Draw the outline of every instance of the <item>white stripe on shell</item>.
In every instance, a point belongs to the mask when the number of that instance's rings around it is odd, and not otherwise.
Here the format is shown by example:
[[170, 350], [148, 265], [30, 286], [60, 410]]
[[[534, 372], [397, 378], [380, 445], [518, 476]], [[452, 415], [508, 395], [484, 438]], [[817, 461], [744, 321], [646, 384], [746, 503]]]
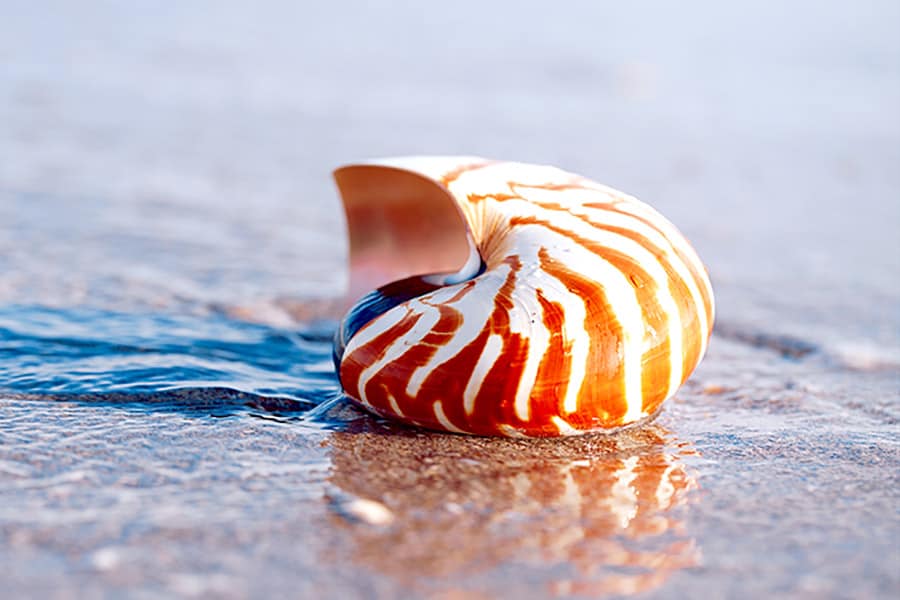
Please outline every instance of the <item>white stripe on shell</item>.
[[[568, 382], [562, 408], [566, 415], [577, 412], [579, 405], [579, 394], [584, 382], [590, 348], [590, 338], [585, 329], [587, 314], [586, 299], [568, 290], [561, 281], [536, 268], [534, 273], [528, 280], [528, 284], [538, 290], [547, 301], [561, 305], [562, 311], [560, 333], [564, 342], [570, 344], [569, 349], [570, 364], [569, 373], [562, 374], [562, 379]], [[523, 249], [523, 255], [535, 264], [539, 264], [538, 252], [540, 248]], [[536, 306], [540, 307], [540, 303], [536, 301]]]
[[[382, 357], [371, 364], [361, 372], [358, 381], [359, 396], [362, 401], [368, 403], [366, 388], [370, 380], [387, 365], [395, 361], [415, 343], [420, 340], [432, 329], [439, 319], [439, 312], [423, 305], [414, 299], [406, 303], [393, 308], [382, 316], [392, 315], [385, 320], [390, 321], [394, 318], [391, 313], [395, 311], [409, 312], [410, 316], [417, 314], [423, 315], [418, 322], [406, 333], [388, 344]], [[382, 319], [378, 317], [369, 324], [381, 328], [378, 322]]]
[[[715, 312], [713, 292], [705, 268], [691, 245], [669, 221], [648, 205], [637, 200], [617, 204], [616, 209], [642, 217], [652, 222], [669, 242], [672, 248], [681, 253], [690, 263], [704, 287], [710, 302], [711, 313], [714, 317]], [[706, 309], [694, 277], [688, 272], [681, 276], [687, 284], [696, 308], [697, 315], [700, 326], [700, 351], [698, 359], [702, 358], [706, 350], [709, 322], [707, 318]]]
[[[705, 353], [707, 342], [706, 334], [709, 324], [703, 299], [695, 281], [699, 278], [712, 305], [713, 293], [705, 268], [691, 245], [671, 222], [650, 206], [634, 197], [604, 185], [559, 170], [556, 180], [549, 177], [542, 184], [575, 184], [583, 187], [560, 190], [549, 190], [531, 186], [526, 182], [516, 182], [510, 187], [518, 194], [531, 201], [558, 204], [565, 207], [574, 214], [590, 217], [592, 213], [604, 213], [600, 224], [620, 227], [631, 230], [645, 237], [666, 252], [668, 261], [687, 286], [696, 310], [701, 337], [699, 359]], [[642, 218], [651, 223], [652, 227], [636, 219], [621, 220], [626, 215]], [[608, 209], [584, 206], [593, 203], [610, 204]], [[698, 276], [691, 274], [686, 259]], [[542, 169], [538, 171], [552, 175], [552, 171]], [[680, 372], [678, 379], [679, 386], [684, 373]], [[676, 385], [666, 396], [675, 393]]]
[[[708, 326], [704, 304], [692, 274], [676, 251], [675, 243], [659, 231], [634, 217], [640, 216], [664, 227], [665, 219], [650, 207], [634, 199], [612, 203], [609, 209], [587, 207], [572, 201], [571, 215], [586, 217], [598, 225], [590, 229], [601, 233], [588, 235], [583, 227], [572, 225], [573, 231], [577, 228], [579, 235], [593, 239], [599, 243], [608, 238], [604, 235], [615, 235], [632, 243], [631, 248], [642, 248], [636, 255], [626, 250], [619, 250], [633, 257], [653, 278], [660, 288], [657, 299], [670, 318], [669, 334], [671, 353], [670, 381], [665, 398], [672, 396], [680, 385], [684, 374], [683, 353], [683, 324], [671, 288], [668, 275], [657, 258], [639, 242], [599, 228], [606, 226], [621, 228], [638, 234], [664, 252], [667, 260], [676, 274], [686, 285], [694, 303], [702, 340], [701, 345], [706, 343], [702, 334]], [[579, 194], [584, 199], [586, 190], [579, 189], [549, 192], [541, 189], [524, 188], [523, 199], [537, 203], [546, 202], [559, 202], [563, 198], [573, 198]], [[576, 223], [559, 211], [546, 210], [546, 219]], [[668, 224], [674, 230], [676, 241], [682, 241], [683, 237]], [[637, 205], [641, 205], [647, 210], [633, 210]], [[604, 193], [602, 201], [611, 202]], [[679, 249], [683, 251], [686, 244], [680, 244]], [[653, 264], [652, 272], [647, 268]], [[639, 255], [645, 260], [638, 260]]]
[[467, 432], [457, 427], [448, 419], [443, 410], [441, 401], [435, 401], [433, 404], [434, 413], [438, 421], [446, 430], [458, 433], [467, 433]]
[[463, 393], [464, 409], [467, 415], [472, 415], [474, 411], [475, 401], [483, 383], [485, 378], [498, 359], [503, 347], [503, 339], [500, 335], [492, 334], [488, 338], [470, 377]]
[[[570, 214], [544, 210], [526, 201], [510, 201], [504, 209], [512, 211], [517, 215], [527, 214], [550, 221], [565, 230], [629, 257], [654, 280], [657, 287], [656, 299], [665, 315], [670, 352], [670, 379], [667, 393], [673, 393], [681, 383], [682, 367], [682, 330], [679, 310], [669, 288], [668, 276], [654, 255], [635, 241], [619, 234], [595, 228]], [[555, 237], [565, 239], [567, 244], [559, 244], [549, 249], [550, 255], [567, 265], [568, 257], [562, 254], [571, 246], [584, 247], [577, 242], [554, 232]], [[643, 417], [643, 398], [633, 403], [634, 397], [628, 397], [628, 409], [624, 418], [626, 423]], [[642, 309], [640, 325], [637, 329], [629, 329], [628, 334], [640, 332], [640, 343], [642, 355], [645, 350], [644, 343], [645, 322]], [[610, 263], [604, 260], [606, 264], [615, 269], [636, 299], [636, 293], [626, 274]], [[519, 234], [529, 228], [537, 227], [549, 234], [551, 230], [538, 224], [518, 226]], [[606, 285], [606, 280], [598, 276], [598, 281]], [[623, 337], [626, 331], [623, 322]], [[613, 314], [618, 316], [618, 312], [614, 310]]]
[[342, 362], [357, 349], [366, 345], [380, 335], [399, 323], [399, 322], [410, 313], [400, 305], [370, 321], [365, 325], [348, 341], [344, 351]]
[[[440, 347], [426, 364], [418, 366], [411, 374], [405, 392], [410, 396], [416, 396], [426, 378], [444, 363], [452, 359], [481, 333], [493, 310], [493, 299], [505, 281], [509, 268], [507, 264], [505, 269], [501, 268], [478, 277], [473, 284], [474, 288], [452, 305], [463, 314], [463, 323], [448, 343]], [[426, 294], [418, 299], [422, 304], [430, 307], [432, 311], [438, 312], [432, 305], [439, 305], [456, 294], [463, 286], [457, 285]]]
[[551, 420], [557, 428], [560, 434], [565, 436], [576, 435], [583, 433], [573, 427], [567, 422], [562, 418], [558, 416], [552, 416]]
[[400, 408], [395, 397], [386, 389], [385, 392], [391, 408], [394, 414], [402, 418], [406, 416]]
[[[642, 334], [644, 330], [643, 312], [635, 291], [627, 277], [612, 264], [563, 235], [541, 227], [542, 233], [540, 238], [545, 241], [547, 250], [554, 259], [570, 266], [575, 263], [582, 268], [574, 270], [583, 273], [591, 273], [604, 293], [606, 302], [621, 326], [620, 350], [624, 375], [624, 388], [623, 393], [626, 403], [626, 413], [623, 418], [628, 422], [639, 419], [642, 411]], [[586, 361], [581, 361], [577, 364], [573, 355], [571, 383], [584, 379]], [[540, 226], [521, 226], [521, 230]], [[572, 408], [567, 399], [566, 411]], [[561, 256], [561, 249], [565, 249], [565, 254]], [[587, 299], [582, 299], [586, 306]]]

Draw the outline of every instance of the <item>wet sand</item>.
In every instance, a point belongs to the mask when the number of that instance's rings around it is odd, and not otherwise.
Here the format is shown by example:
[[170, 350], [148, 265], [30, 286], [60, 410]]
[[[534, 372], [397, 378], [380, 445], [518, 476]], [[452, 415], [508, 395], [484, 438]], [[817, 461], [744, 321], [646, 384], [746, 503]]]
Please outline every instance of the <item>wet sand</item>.
[[[0, 330], [17, 332], [17, 307], [73, 308], [258, 322], [279, 336], [308, 328], [307, 319], [327, 317], [344, 278], [341, 213], [327, 171], [356, 158], [417, 153], [466, 153], [557, 164], [636, 194], [655, 205], [685, 232], [709, 266], [718, 301], [717, 327], [704, 363], [653, 424], [621, 435], [534, 442], [484, 439], [420, 432], [381, 422], [342, 404], [311, 420], [309, 405], [330, 392], [324, 337], [308, 343], [310, 403], [261, 392], [246, 378], [237, 387], [104, 393], [99, 379], [80, 395], [39, 389], [43, 358], [4, 336], [0, 356], [29, 372], [28, 382], [5, 370], [0, 386], [0, 582], [8, 597], [292, 597], [371, 598], [708, 597], [887, 598], [900, 594], [900, 427], [900, 169], [900, 46], [893, 3], [871, 2], [849, 8], [818, 4], [763, 7], [698, 3], [693, 9], [580, 6], [548, 15], [542, 5], [517, 4], [513, 13], [471, 4], [444, 15], [413, 7], [389, 12], [339, 4], [311, 9], [136, 5], [40, 10], [22, 3], [0, 23], [0, 177]], [[28, 339], [52, 339], [71, 326], [63, 318], [27, 324]], [[146, 344], [160, 320], [144, 322]]]

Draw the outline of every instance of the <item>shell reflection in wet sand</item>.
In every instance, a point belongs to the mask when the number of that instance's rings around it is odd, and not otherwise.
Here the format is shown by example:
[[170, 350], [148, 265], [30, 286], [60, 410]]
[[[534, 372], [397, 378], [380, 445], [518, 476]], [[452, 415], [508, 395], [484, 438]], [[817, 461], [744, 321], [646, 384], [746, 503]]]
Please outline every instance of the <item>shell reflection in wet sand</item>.
[[697, 484], [680, 458], [696, 453], [656, 425], [615, 436], [593, 436], [548, 442], [439, 435], [368, 424], [360, 431], [335, 432], [331, 438], [333, 471], [328, 499], [336, 522], [350, 532], [348, 556], [357, 564], [397, 579], [414, 588], [433, 587], [425, 581], [454, 582], [449, 592], [471, 593], [515, 592], [502, 577], [507, 565], [528, 565], [529, 583], [521, 579], [515, 584], [535, 593], [533, 576], [545, 586], [539, 595], [578, 595], [631, 594], [658, 587], [675, 571], [698, 564], [700, 554], [683, 524], [689, 492]]

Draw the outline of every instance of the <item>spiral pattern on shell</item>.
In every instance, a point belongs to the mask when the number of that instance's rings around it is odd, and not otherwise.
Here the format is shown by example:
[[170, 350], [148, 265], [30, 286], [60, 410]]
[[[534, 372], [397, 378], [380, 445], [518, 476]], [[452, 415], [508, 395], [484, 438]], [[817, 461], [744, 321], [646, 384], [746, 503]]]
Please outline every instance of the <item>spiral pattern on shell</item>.
[[[691, 245], [674, 226], [651, 207], [623, 193], [553, 167], [466, 157], [418, 157], [345, 167], [335, 172], [348, 214], [354, 277], [384, 285], [366, 296], [346, 315], [336, 340], [335, 357], [344, 393], [367, 410], [405, 423], [444, 431], [482, 435], [544, 437], [614, 430], [650, 419], [692, 373], [704, 354], [714, 319], [713, 292], [705, 269]], [[393, 193], [404, 200], [391, 205]], [[398, 281], [378, 281], [393, 274]], [[408, 238], [392, 245], [391, 238]]]

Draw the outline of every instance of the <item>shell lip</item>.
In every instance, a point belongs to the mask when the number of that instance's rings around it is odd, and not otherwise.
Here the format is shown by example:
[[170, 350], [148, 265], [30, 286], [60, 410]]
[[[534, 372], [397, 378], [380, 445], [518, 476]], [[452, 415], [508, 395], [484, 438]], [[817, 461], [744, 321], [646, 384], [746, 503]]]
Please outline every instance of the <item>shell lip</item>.
[[471, 278], [480, 268], [481, 259], [468, 224], [457, 201], [442, 182], [412, 168], [400, 167], [401, 159], [353, 164], [338, 168], [333, 174], [345, 210], [349, 243], [350, 270], [348, 300], [361, 298], [369, 290], [376, 289], [391, 282], [428, 274], [444, 274], [441, 283], [454, 283]]

